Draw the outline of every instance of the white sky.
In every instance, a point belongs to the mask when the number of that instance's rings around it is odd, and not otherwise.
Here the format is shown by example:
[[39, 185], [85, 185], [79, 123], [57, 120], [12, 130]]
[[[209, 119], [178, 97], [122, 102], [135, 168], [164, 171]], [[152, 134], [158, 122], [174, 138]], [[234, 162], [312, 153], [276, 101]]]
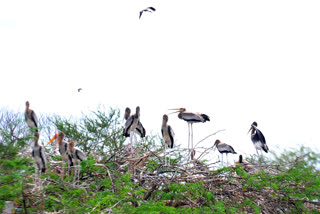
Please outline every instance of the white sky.
[[[256, 120], [264, 135], [271, 150], [305, 144], [319, 149], [319, 132], [320, 110], [319, 97], [320, 45], [320, 1], [270, 0], [266, 1], [248, 0], [244, 1], [234, 0], [223, 1], [203, 0], [122, 0], [86, 1], [80, 0], [68, 1], [64, 0], [48, 1], [8, 1], [0, 1], [0, 70], [1, 74], [0, 95], [1, 101], [0, 105], [23, 112], [26, 100], [30, 101], [31, 108], [38, 113], [56, 113], [64, 115], [79, 115], [81, 111], [94, 110], [98, 104], [119, 108], [123, 111], [128, 105], [133, 111], [138, 104], [141, 108], [141, 120], [148, 132], [159, 133], [163, 115], [170, 108], [184, 107], [191, 111], [206, 113], [211, 117], [211, 122], [194, 125], [194, 143], [220, 129], [227, 129], [214, 137], [210, 138], [202, 145], [212, 145], [217, 138], [233, 146], [238, 153], [253, 154], [255, 150], [247, 133], [252, 122]], [[177, 143], [187, 147], [187, 124], [175, 115], [170, 115], [169, 122], [175, 131]], [[158, 10], [154, 13], [145, 13], [138, 19], [139, 11], [151, 5]], [[79, 87], [83, 88], [80, 94], [76, 91]]]

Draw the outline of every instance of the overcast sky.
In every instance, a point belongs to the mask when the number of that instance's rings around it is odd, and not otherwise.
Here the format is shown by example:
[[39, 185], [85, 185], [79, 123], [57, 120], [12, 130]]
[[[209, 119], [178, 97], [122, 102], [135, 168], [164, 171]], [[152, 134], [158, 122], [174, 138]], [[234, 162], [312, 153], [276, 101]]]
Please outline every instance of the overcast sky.
[[[202, 145], [212, 145], [217, 138], [233, 146], [238, 153], [247, 154], [254, 154], [255, 150], [247, 133], [253, 121], [257, 121], [259, 127], [264, 134], [271, 150], [305, 144], [319, 150], [320, 110], [319, 98], [320, 44], [320, 1], [270, 0], [266, 1], [248, 0], [244, 1], [234, 0], [223, 1], [203, 0], [138, 0], [68, 1], [64, 0], [48, 1], [0, 1], [0, 68], [1, 76], [0, 93], [1, 101], [0, 106], [23, 112], [26, 99], [37, 113], [56, 113], [66, 116], [75, 115], [95, 109], [99, 103], [107, 107], [118, 107], [123, 112], [128, 105], [133, 111], [138, 104], [141, 108], [141, 120], [148, 132], [159, 133], [163, 115], [170, 108], [184, 107], [191, 111], [204, 113], [210, 116], [211, 122], [194, 125], [194, 143], [220, 129], [227, 130], [205, 141]], [[177, 144], [187, 147], [188, 125], [174, 115], [170, 115], [169, 122], [175, 131]], [[144, 13], [139, 21], [139, 11], [150, 6], [157, 8], [155, 13]], [[79, 87], [84, 88], [80, 93], [76, 92]]]

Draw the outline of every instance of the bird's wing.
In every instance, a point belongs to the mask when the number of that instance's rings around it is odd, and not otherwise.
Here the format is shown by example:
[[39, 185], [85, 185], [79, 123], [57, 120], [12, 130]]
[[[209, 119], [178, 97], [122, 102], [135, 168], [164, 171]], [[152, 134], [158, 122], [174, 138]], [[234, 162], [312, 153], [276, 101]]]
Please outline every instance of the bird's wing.
[[182, 119], [186, 121], [195, 122], [202, 122], [202, 119], [199, 114], [190, 112], [183, 112], [182, 115]]
[[81, 161], [86, 160], [87, 159], [86, 155], [80, 150], [81, 149], [75, 148], [75, 154], [78, 160], [79, 159]]
[[256, 136], [258, 136], [258, 138], [254, 140], [259, 141], [263, 144], [266, 144], [266, 141], [264, 136], [260, 130], [256, 127], [253, 125], [252, 126], [255, 130], [257, 134]]
[[129, 137], [130, 136], [130, 132], [129, 134], [128, 131], [133, 123], [134, 119], [134, 117], [132, 114], [128, 119], [125, 124], [125, 126], [123, 130], [123, 134], [125, 137]]
[[169, 133], [174, 139], [175, 134], [171, 126], [169, 124], [168, 129]]
[[157, 10], [153, 7], [149, 7], [147, 8], [153, 11], [155, 11]]
[[24, 115], [25, 117], [25, 121], [27, 121], [27, 115], [26, 111]]
[[171, 141], [171, 143], [170, 147], [173, 148], [174, 140], [175, 133], [174, 132], [170, 125], [168, 127], [169, 136]]
[[144, 10], [140, 11], [139, 16], [139, 20], [141, 18], [143, 11]]
[[34, 123], [37, 128], [38, 126], [38, 119], [34, 111], [32, 109], [31, 114], [31, 119]]
[[42, 146], [39, 147], [39, 152], [41, 160], [42, 160], [43, 166], [45, 169], [47, 161], [46, 154]]
[[145, 137], [146, 132], [141, 122], [139, 121], [137, 125], [136, 130], [138, 132], [139, 136], [143, 138], [144, 137]]

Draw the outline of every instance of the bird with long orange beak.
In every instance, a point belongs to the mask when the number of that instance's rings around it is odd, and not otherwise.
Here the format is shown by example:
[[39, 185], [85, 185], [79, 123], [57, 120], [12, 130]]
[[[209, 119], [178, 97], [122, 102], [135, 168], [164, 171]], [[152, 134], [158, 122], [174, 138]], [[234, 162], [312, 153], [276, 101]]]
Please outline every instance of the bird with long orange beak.
[[255, 147], [258, 157], [259, 157], [258, 149], [259, 150], [261, 151], [261, 155], [263, 155], [262, 151], [261, 150], [265, 151], [267, 154], [269, 149], [266, 143], [265, 137], [264, 136], [261, 131], [257, 128], [257, 122], [254, 121], [251, 125], [251, 127], [248, 132], [248, 134], [251, 130], [251, 139]]
[[[175, 110], [177, 111], [171, 113], [178, 113], [179, 111], [178, 118], [183, 120], [187, 122], [188, 124], [188, 129], [189, 133], [188, 140], [188, 151], [190, 152], [190, 143], [192, 151], [191, 152], [193, 152], [193, 131], [192, 124], [194, 123], [198, 123], [200, 122], [205, 123], [206, 121], [210, 121], [210, 119], [208, 115], [200, 113], [187, 112], [185, 108], [178, 108], [174, 109], [168, 109], [171, 110]], [[190, 142], [191, 140], [191, 144]]]
[[56, 143], [58, 146], [60, 155], [61, 155], [62, 160], [68, 164], [68, 168], [69, 166], [70, 168], [71, 162], [69, 158], [67, 153], [68, 147], [68, 143], [65, 141], [64, 140], [65, 134], [63, 132], [59, 132], [59, 134], [55, 134], [55, 136], [48, 142], [46, 146], [47, 146], [56, 139]]

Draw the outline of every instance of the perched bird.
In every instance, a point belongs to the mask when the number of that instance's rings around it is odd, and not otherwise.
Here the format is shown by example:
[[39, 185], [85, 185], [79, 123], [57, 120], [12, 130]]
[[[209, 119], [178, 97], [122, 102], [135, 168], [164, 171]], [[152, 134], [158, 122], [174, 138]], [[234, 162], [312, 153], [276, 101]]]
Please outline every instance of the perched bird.
[[71, 164], [69, 165], [76, 167], [75, 173], [75, 177], [79, 180], [80, 170], [80, 162], [87, 159], [86, 155], [79, 149], [73, 146], [75, 145], [74, 141], [71, 141], [70, 143], [69, 141], [67, 153], [69, 158], [71, 162]]
[[74, 148], [75, 143], [74, 141], [70, 141], [68, 145], [67, 154], [71, 157], [72, 161], [73, 164], [71, 165], [79, 165], [81, 161], [86, 160], [87, 158], [85, 154], [79, 149], [75, 147]]
[[187, 122], [188, 124], [188, 130], [189, 134], [188, 139], [188, 149], [190, 153], [190, 138], [191, 140], [191, 149], [193, 153], [193, 131], [192, 124], [201, 122], [203, 123], [210, 120], [209, 116], [205, 114], [199, 113], [188, 112], [185, 108], [178, 108], [169, 110], [176, 110], [178, 111], [172, 113], [178, 113], [179, 111], [178, 118], [183, 120]]
[[125, 127], [123, 131], [123, 136], [128, 137], [129, 137], [131, 132], [134, 132], [138, 134], [141, 138], [145, 137], [146, 133], [146, 132], [141, 122], [140, 121], [140, 106], [136, 107], [136, 112], [135, 114], [130, 116], [130, 114], [131, 110], [128, 108], [126, 108], [125, 116], [124, 117], [126, 120]]
[[161, 131], [165, 144], [165, 165], [167, 165], [166, 154], [166, 147], [173, 148], [174, 142], [174, 135], [175, 135], [173, 130], [170, 125], [167, 124], [168, 120], [168, 116], [165, 114], [164, 116], [163, 114], [163, 119], [162, 124]]
[[39, 138], [39, 134], [37, 131], [34, 135], [34, 146], [32, 150], [32, 156], [34, 160], [39, 172], [41, 173], [45, 173], [46, 169], [47, 161], [46, 154], [43, 147], [38, 143]]
[[[139, 120], [135, 130], [133, 131], [136, 133], [142, 138], [145, 137], [146, 133], [146, 132], [141, 122], [140, 123], [140, 118]], [[127, 107], [125, 110], [124, 118], [126, 121], [130, 118], [131, 110], [131, 109]], [[130, 135], [130, 133], [128, 133], [125, 135], [123, 136], [129, 137]]]
[[32, 109], [29, 108], [30, 104], [29, 101], [26, 101], [26, 102], [25, 119], [29, 128], [32, 130], [32, 129], [36, 131], [34, 132], [38, 132], [38, 119], [35, 113]]
[[245, 160], [244, 161], [242, 155], [239, 155], [239, 161], [235, 162], [236, 165], [241, 165], [246, 172], [251, 172], [255, 171], [255, 165], [254, 165], [251, 163]]
[[221, 154], [222, 158], [222, 166], [223, 164], [223, 153], [227, 154], [226, 155], [227, 163], [228, 166], [228, 153], [234, 154], [238, 154], [234, 151], [233, 147], [225, 143], [223, 143], [219, 140], [217, 139], [214, 144], [218, 150]]
[[128, 108], [126, 109], [125, 118], [129, 117], [128, 118], [126, 121], [125, 126], [123, 130], [123, 136], [128, 137], [130, 137], [131, 147], [131, 153], [133, 153], [133, 143], [132, 138], [135, 132], [136, 133], [142, 138], [145, 137], [146, 132], [141, 122], [140, 121], [140, 108], [138, 105], [136, 108], [136, 112], [134, 115], [128, 116], [128, 111], [130, 114], [130, 109]]
[[80, 88], [79, 87], [78, 92], [79, 92], [84, 89]]
[[[261, 131], [257, 128], [257, 122], [253, 122], [251, 125], [251, 127], [248, 132], [248, 134], [251, 130], [251, 139], [255, 147], [258, 156], [259, 158], [259, 155], [258, 150], [262, 150], [268, 153], [269, 148], [268, 147], [266, 143], [266, 142], [265, 138]], [[262, 151], [261, 151], [261, 155], [262, 155]]]
[[146, 12], [150, 12], [151, 13], [156, 11], [157, 10], [153, 7], [148, 7], [140, 11], [139, 15], [139, 19], [140, 19], [143, 13]]
[[70, 167], [72, 163], [69, 157], [68, 156], [67, 152], [68, 148], [68, 143], [65, 141], [64, 140], [65, 135], [64, 132], [59, 132], [59, 134], [55, 134], [55, 136], [48, 142], [46, 146], [50, 144], [50, 143], [56, 139], [56, 145], [58, 146], [59, 152], [61, 156], [62, 160], [68, 164], [68, 167]]

